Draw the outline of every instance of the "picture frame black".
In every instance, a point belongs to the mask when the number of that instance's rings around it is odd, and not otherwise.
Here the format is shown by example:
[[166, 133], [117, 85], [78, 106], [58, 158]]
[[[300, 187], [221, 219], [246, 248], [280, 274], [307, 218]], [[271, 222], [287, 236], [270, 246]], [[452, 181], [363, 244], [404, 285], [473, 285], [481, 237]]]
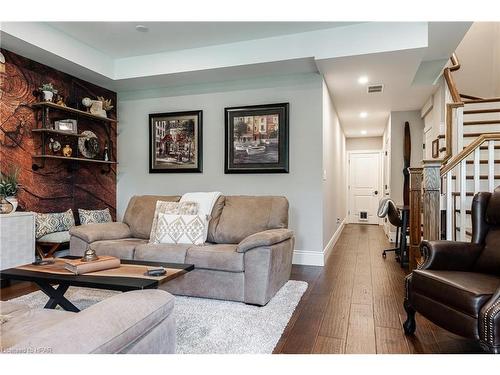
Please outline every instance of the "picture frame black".
[[[225, 126], [225, 141], [224, 174], [289, 173], [289, 103], [267, 104], [224, 108]], [[235, 121], [239, 121], [235, 127]], [[255, 124], [256, 120], [259, 124]]]
[[[149, 114], [149, 173], [203, 173], [203, 110], [193, 110], [187, 111], [156, 113]], [[165, 126], [165, 135], [156, 133], [160, 127]], [[163, 138], [171, 136], [172, 142], [166, 141], [162, 142]], [[194, 142], [195, 151], [192, 151], [192, 142]], [[191, 158], [196, 159], [191, 163]], [[193, 119], [193, 123], [189, 122]], [[157, 122], [161, 121], [161, 125]]]

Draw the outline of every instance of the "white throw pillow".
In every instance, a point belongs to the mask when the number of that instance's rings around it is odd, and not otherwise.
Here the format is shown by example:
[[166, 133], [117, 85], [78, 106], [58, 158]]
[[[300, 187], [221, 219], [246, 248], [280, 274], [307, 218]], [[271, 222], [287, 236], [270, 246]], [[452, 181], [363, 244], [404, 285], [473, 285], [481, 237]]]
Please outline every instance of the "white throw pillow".
[[207, 237], [208, 227], [208, 221], [206, 215], [178, 215], [159, 213], [155, 237], [153, 241], [156, 243], [179, 244], [188, 244], [201, 245], [205, 243]]
[[161, 201], [157, 201], [153, 220], [150, 235], [149, 243], [159, 243], [156, 239], [157, 226], [159, 214], [161, 213], [165, 214], [184, 215], [194, 215], [198, 214], [198, 203], [194, 202], [179, 202]]

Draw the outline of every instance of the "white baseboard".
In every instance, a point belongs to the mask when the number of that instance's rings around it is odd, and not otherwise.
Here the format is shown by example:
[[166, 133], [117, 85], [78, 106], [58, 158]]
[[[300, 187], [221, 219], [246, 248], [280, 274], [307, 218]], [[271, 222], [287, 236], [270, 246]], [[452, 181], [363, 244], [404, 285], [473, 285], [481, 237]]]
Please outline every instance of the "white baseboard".
[[324, 266], [325, 263], [328, 257], [338, 240], [345, 226], [345, 218], [341, 223], [336, 231], [330, 240], [323, 251], [294, 250], [293, 258], [292, 263], [299, 265]]
[[302, 265], [319, 266], [324, 266], [324, 252], [320, 251], [294, 250], [292, 264]]
[[326, 261], [332, 250], [340, 237], [341, 234], [345, 226], [346, 222], [346, 218], [344, 218], [328, 243], [325, 248], [323, 252], [324, 254], [324, 261], [326, 264]]

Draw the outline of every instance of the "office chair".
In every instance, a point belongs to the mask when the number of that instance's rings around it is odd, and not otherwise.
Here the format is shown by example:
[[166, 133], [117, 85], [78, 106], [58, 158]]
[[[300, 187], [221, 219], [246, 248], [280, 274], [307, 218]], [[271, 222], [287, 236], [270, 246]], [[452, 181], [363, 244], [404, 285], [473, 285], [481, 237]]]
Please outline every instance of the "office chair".
[[396, 248], [387, 249], [382, 252], [382, 256], [386, 259], [386, 253], [394, 251], [396, 255], [396, 259], [399, 261], [398, 259], [402, 252], [401, 246], [402, 242], [402, 235], [406, 235], [406, 227], [403, 231], [402, 224], [402, 219], [398, 210], [393, 200], [389, 198], [384, 198], [380, 201], [379, 208], [377, 214], [378, 218], [383, 218], [387, 217], [389, 221], [392, 225], [396, 227]]

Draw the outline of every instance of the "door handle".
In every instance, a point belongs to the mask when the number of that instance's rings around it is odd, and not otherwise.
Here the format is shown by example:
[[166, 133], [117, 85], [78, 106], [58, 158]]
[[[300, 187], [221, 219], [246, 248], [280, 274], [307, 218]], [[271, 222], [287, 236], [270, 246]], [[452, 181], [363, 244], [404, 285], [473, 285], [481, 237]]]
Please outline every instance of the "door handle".
[[374, 195], [378, 195], [378, 191], [376, 189], [374, 192]]

